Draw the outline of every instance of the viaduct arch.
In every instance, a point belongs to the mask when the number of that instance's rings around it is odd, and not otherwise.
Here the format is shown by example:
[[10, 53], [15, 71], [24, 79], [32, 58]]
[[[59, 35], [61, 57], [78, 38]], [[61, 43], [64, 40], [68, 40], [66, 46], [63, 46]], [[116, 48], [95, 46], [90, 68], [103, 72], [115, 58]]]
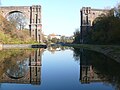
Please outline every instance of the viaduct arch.
[[3, 17], [7, 18], [7, 16], [8, 16], [12, 13], [16, 12], [20, 12], [20, 13], [24, 14], [24, 15], [29, 21], [29, 26], [30, 36], [33, 37], [34, 40], [38, 42], [42, 42], [42, 30], [41, 15], [41, 6], [39, 5], [34, 5], [30, 6], [4, 6], [0, 7], [0, 11], [2, 12]]

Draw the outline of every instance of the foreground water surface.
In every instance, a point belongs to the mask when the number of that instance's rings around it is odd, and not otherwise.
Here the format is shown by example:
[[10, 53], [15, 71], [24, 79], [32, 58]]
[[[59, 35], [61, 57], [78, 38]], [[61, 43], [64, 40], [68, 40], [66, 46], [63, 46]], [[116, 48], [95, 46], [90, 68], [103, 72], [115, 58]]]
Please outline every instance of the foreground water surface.
[[4, 50], [0, 51], [0, 90], [119, 90], [120, 88], [120, 70], [119, 72], [120, 67], [120, 63], [117, 62], [99, 53], [82, 49], [74, 48], [63, 47], [59, 48], [50, 48], [52, 47], [45, 49], [39, 48], [41, 49], [21, 50]]

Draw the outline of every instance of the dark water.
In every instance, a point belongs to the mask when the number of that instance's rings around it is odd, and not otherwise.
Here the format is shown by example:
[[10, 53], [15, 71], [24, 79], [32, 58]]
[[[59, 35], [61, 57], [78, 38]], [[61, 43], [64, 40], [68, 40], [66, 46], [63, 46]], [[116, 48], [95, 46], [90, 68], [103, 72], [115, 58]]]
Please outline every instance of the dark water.
[[114, 60], [111, 59], [99, 53], [98, 53], [91, 51], [81, 49], [69, 48], [61, 47], [63, 48], [56, 48], [42, 49], [22, 50], [4, 50], [0, 51], [0, 90], [119, 90], [120, 88], [120, 63], [118, 63]]

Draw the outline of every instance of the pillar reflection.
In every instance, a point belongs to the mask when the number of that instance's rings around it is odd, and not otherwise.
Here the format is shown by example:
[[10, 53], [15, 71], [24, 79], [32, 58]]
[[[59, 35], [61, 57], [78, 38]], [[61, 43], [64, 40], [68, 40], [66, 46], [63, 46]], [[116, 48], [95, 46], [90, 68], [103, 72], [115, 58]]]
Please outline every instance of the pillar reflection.
[[41, 84], [41, 74], [42, 60], [42, 55], [43, 49], [37, 49], [39, 50], [35, 50], [35, 51], [31, 53], [29, 60], [30, 72], [30, 83], [35, 84]]
[[92, 64], [92, 60], [90, 59], [93, 59], [89, 57], [90, 53], [86, 50], [82, 49], [80, 49], [80, 80], [81, 84], [88, 84], [92, 82], [99, 82], [103, 81], [101, 80], [96, 72], [96, 71], [93, 66]]

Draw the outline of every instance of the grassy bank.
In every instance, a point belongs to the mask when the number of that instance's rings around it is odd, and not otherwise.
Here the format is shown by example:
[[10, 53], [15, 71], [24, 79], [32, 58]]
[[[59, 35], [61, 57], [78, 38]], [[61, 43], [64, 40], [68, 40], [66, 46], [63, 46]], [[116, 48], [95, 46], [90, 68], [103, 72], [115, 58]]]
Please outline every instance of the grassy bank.
[[118, 45], [95, 45], [81, 44], [72, 44], [69, 46], [75, 47], [82, 48], [86, 49], [91, 50], [102, 53], [107, 56], [115, 60], [120, 63], [120, 46]]
[[37, 43], [32, 39], [34, 38], [31, 38], [29, 34], [29, 30], [25, 29], [21, 30], [17, 29], [15, 25], [8, 21], [7, 22], [7, 18], [6, 20], [0, 13], [0, 43], [3, 44], [30, 44]]

